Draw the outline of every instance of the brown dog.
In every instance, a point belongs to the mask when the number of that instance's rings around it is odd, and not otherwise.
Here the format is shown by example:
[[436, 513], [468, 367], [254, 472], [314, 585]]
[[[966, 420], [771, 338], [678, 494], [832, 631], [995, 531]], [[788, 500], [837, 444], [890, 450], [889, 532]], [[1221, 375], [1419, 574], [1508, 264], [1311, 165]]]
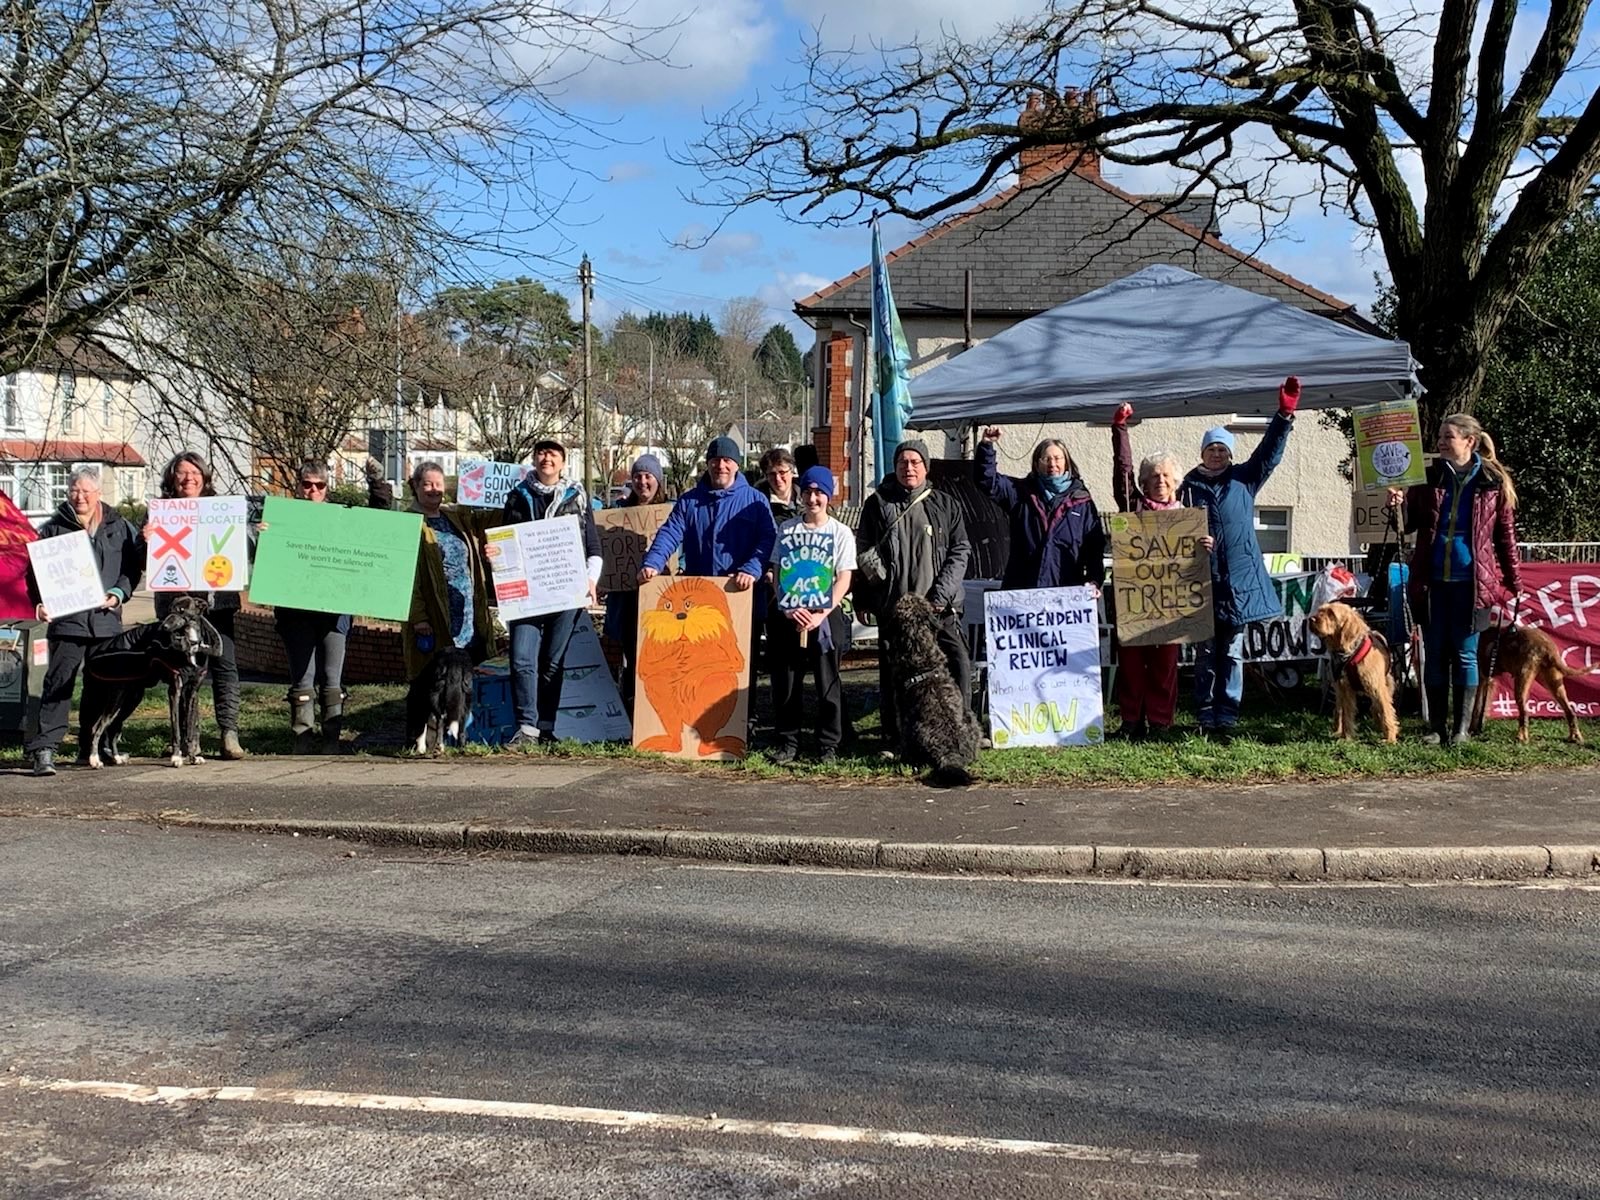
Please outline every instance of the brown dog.
[[1333, 734], [1337, 738], [1352, 739], [1356, 720], [1358, 688], [1370, 698], [1384, 741], [1391, 744], [1398, 740], [1399, 729], [1394, 707], [1389, 651], [1383, 635], [1373, 632], [1358, 612], [1348, 605], [1336, 602], [1323, 605], [1310, 616], [1310, 625], [1330, 654], [1336, 671], [1336, 711]]
[[1493, 675], [1482, 671], [1474, 704], [1471, 732], [1481, 733], [1495, 675], [1509, 675], [1513, 682], [1519, 718], [1517, 739], [1522, 744], [1529, 740], [1528, 702], [1533, 684], [1536, 680], [1556, 699], [1568, 719], [1568, 742], [1581, 745], [1583, 741], [1576, 713], [1567, 695], [1565, 679], [1596, 673], [1600, 668], [1575, 669], [1566, 665], [1554, 640], [1545, 631], [1527, 626], [1506, 626], [1499, 631], [1497, 643], [1491, 644], [1494, 632], [1487, 632], [1480, 637], [1480, 663], [1488, 650], [1494, 650]]

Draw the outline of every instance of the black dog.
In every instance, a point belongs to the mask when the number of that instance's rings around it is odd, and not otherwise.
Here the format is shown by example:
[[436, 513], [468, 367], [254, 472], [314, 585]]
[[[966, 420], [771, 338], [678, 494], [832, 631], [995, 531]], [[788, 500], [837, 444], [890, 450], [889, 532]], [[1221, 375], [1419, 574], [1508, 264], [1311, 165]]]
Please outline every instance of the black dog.
[[141, 703], [149, 687], [165, 682], [168, 688], [173, 767], [204, 762], [199, 752], [198, 692], [212, 658], [223, 653], [221, 637], [204, 615], [210, 602], [185, 595], [176, 598], [168, 615], [158, 622], [140, 625], [90, 649], [85, 656], [84, 681], [80, 713], [80, 760], [95, 770], [108, 763], [122, 766], [128, 761], [118, 745], [124, 722]]
[[913, 593], [900, 599], [893, 609], [891, 679], [898, 722], [902, 758], [908, 765], [933, 767], [927, 782], [940, 786], [958, 786], [972, 782], [968, 768], [977, 758], [981, 737], [979, 725], [959, 693], [945, 654], [936, 641], [937, 617], [928, 600]]
[[464, 743], [473, 700], [473, 665], [467, 650], [450, 647], [437, 652], [410, 686], [407, 699], [406, 739], [418, 754], [428, 753], [430, 748], [442, 746], [447, 738], [458, 746]]

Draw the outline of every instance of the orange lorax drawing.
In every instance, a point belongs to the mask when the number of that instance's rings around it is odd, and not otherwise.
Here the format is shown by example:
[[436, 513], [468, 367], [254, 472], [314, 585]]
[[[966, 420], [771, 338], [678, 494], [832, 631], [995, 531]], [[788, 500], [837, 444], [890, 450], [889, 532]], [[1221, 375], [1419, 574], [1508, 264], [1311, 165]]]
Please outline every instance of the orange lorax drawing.
[[730, 578], [658, 577], [640, 587], [634, 737], [636, 748], [684, 758], [741, 758], [746, 754], [752, 593], [733, 590]]

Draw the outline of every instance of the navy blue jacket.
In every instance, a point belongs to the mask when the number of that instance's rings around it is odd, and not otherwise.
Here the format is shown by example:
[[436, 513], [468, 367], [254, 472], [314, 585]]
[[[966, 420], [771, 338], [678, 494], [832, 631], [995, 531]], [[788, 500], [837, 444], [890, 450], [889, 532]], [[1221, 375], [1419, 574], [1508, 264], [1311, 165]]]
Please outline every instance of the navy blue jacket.
[[[741, 572], [761, 581], [776, 540], [776, 529], [767, 497], [738, 474], [727, 489], [713, 489], [705, 478], [681, 497], [655, 535], [642, 564], [659, 572], [664, 569], [673, 552], [682, 547], [685, 575], [721, 577]], [[766, 601], [763, 587], [757, 587], [753, 602], [756, 619], [763, 617]]]
[[1246, 462], [1233, 464], [1218, 476], [1208, 476], [1198, 467], [1188, 473], [1179, 489], [1183, 505], [1207, 509], [1208, 532], [1215, 540], [1211, 558], [1215, 622], [1237, 627], [1282, 616], [1281, 600], [1273, 586], [1254, 531], [1255, 497], [1281, 461], [1293, 419], [1275, 415], [1262, 440]]
[[1033, 474], [1017, 480], [998, 472], [996, 448], [992, 442], [980, 441], [974, 462], [975, 478], [981, 488], [1008, 514], [1010, 526], [1010, 549], [1001, 587], [1006, 590], [1104, 584], [1106, 541], [1097, 508], [1083, 480], [1075, 477], [1065, 496], [1052, 508]]

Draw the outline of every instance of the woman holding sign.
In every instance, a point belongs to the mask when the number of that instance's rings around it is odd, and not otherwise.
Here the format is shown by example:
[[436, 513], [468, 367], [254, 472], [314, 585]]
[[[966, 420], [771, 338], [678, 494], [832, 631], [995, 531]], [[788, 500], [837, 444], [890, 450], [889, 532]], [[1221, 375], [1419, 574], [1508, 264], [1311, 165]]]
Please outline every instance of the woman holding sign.
[[[511, 621], [509, 629], [512, 694], [519, 728], [506, 745], [551, 744], [557, 740], [555, 729], [564, 677], [564, 659], [581, 609], [572, 609]], [[514, 524], [572, 515], [579, 515], [589, 582], [589, 602], [594, 604], [603, 562], [600, 541], [589, 500], [582, 488], [563, 479], [566, 456], [565, 446], [552, 438], [535, 444], [535, 469], [507, 494], [503, 523]]]
[[[404, 652], [408, 680], [416, 680], [439, 649], [450, 645], [467, 650], [474, 666], [497, 654], [496, 635], [488, 612], [493, 591], [481, 544], [482, 531], [501, 525], [505, 518], [499, 511], [445, 506], [445, 472], [440, 462], [427, 461], [417, 464], [408, 482], [414, 501], [409, 510], [424, 517], [409, 617], [411, 635], [405, 639]], [[381, 497], [369, 486], [369, 503], [377, 506]]]
[[[1135, 646], [1119, 645], [1117, 651], [1116, 698], [1122, 724], [1114, 736], [1138, 741], [1148, 737], [1162, 738], [1170, 731], [1176, 712], [1180, 644]], [[1173, 455], [1160, 451], [1142, 460], [1136, 474], [1128, 425], [1133, 415], [1133, 405], [1125, 403], [1118, 408], [1112, 419], [1113, 491], [1119, 510], [1126, 512], [1164, 511], [1184, 507], [1178, 495], [1181, 470]]]
[[[240, 593], [236, 591], [204, 591], [188, 593], [160, 591], [153, 594], [157, 619], [165, 619], [178, 595], [187, 595], [207, 603], [206, 618], [220, 636], [223, 652], [211, 660], [209, 669], [215, 714], [221, 737], [221, 759], [242, 760], [246, 754], [239, 740], [240, 682], [235, 643], [235, 619], [241, 605]], [[211, 468], [201, 455], [193, 451], [183, 451], [172, 458], [163, 471], [160, 487], [161, 499], [185, 499], [216, 496]]]
[[[122, 606], [131, 596], [143, 571], [144, 547], [132, 525], [113, 508], [102, 501], [99, 469], [79, 466], [69, 476], [67, 499], [39, 530], [39, 540], [85, 532], [104, 590], [104, 599], [97, 608], [52, 618], [33, 569], [28, 572], [28, 589], [39, 619], [47, 621], [48, 664], [42, 687], [38, 730], [24, 744], [35, 776], [55, 775], [53, 757], [67, 730], [75, 681], [89, 648], [122, 632]], [[79, 759], [87, 762], [89, 747], [79, 746]]]
[[1388, 493], [1391, 503], [1405, 502], [1405, 532], [1417, 534], [1407, 589], [1423, 624], [1424, 676], [1431, 728], [1423, 740], [1429, 744], [1461, 744], [1470, 740], [1471, 702], [1479, 682], [1477, 649], [1479, 633], [1491, 623], [1493, 609], [1521, 592], [1520, 564], [1515, 533], [1516, 491], [1510, 474], [1498, 459], [1493, 440], [1476, 419], [1461, 413], [1444, 417], [1436, 443], [1438, 458], [1423, 484]]
[[[631, 714], [635, 689], [638, 619], [638, 590], [608, 592], [605, 598], [604, 636], [622, 647], [622, 668], [619, 692], [625, 707]], [[658, 457], [647, 453], [636, 459], [630, 470], [630, 491], [617, 505], [621, 508], [667, 504], [671, 503], [665, 483], [663, 467]]]
[[1254, 532], [1254, 499], [1281, 461], [1300, 396], [1300, 380], [1290, 375], [1279, 389], [1278, 409], [1259, 445], [1244, 464], [1234, 463], [1234, 436], [1222, 426], [1207, 430], [1202, 437], [1201, 462], [1185, 476], [1179, 494], [1185, 506], [1206, 508], [1213, 589], [1214, 625], [1212, 638], [1195, 645], [1195, 687], [1201, 736], [1231, 742], [1243, 693], [1244, 636], [1247, 625], [1281, 616], [1282, 608]]

